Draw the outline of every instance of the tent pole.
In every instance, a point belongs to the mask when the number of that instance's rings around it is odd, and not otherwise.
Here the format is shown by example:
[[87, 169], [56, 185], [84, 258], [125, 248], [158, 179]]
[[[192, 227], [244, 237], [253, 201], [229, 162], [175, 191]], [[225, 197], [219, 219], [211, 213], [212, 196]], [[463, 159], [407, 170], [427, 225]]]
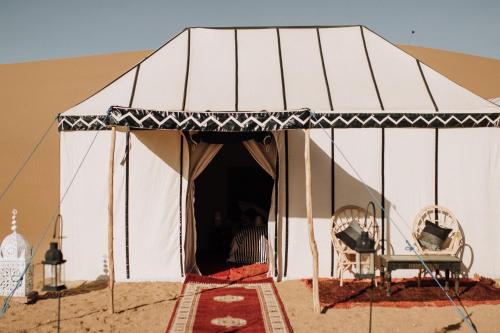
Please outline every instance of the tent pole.
[[310, 130], [306, 128], [305, 133], [305, 149], [304, 147], [306, 182], [306, 198], [307, 218], [309, 237], [310, 246], [313, 260], [313, 275], [312, 279], [313, 291], [312, 289], [313, 297], [313, 309], [315, 313], [320, 313], [319, 291], [318, 278], [318, 254], [317, 245], [315, 240], [313, 223], [312, 204], [312, 196], [311, 173], [310, 146]]
[[109, 278], [109, 306], [108, 310], [112, 315], [114, 312], [114, 282], [115, 277], [114, 266], [113, 237], [113, 226], [114, 214], [113, 210], [114, 200], [114, 191], [113, 187], [114, 179], [114, 158], [115, 152], [116, 132], [116, 128], [114, 125], [111, 129], [111, 141], [109, 159], [108, 193], [108, 256]]

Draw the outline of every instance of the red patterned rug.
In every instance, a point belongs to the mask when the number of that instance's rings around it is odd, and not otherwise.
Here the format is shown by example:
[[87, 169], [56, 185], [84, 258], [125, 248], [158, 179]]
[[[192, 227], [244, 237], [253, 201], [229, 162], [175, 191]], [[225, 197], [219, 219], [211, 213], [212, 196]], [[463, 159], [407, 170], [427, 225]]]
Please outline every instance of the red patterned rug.
[[234, 264], [229, 266], [224, 270], [208, 275], [211, 277], [222, 280], [237, 281], [244, 281], [261, 280], [267, 278], [268, 268], [268, 264], [262, 263], [256, 263], [254, 264], [242, 265]]
[[208, 277], [188, 275], [184, 283], [181, 295], [178, 299], [166, 332], [283, 332], [293, 332], [280, 297], [271, 278], [242, 282], [232, 282]]
[[[431, 306], [448, 306], [452, 305], [446, 296], [431, 278], [422, 279], [420, 288], [418, 287], [416, 277], [411, 279], [403, 279], [393, 280], [391, 291], [391, 296], [386, 296], [386, 288], [374, 287], [373, 292], [373, 304], [377, 306], [402, 307]], [[365, 281], [344, 281], [344, 285], [340, 287], [338, 279], [325, 279], [319, 281], [320, 299], [321, 304], [325, 309], [332, 308], [349, 308], [355, 306], [360, 306], [369, 305], [370, 299], [370, 283]], [[464, 305], [489, 304], [500, 304], [500, 288], [496, 287], [494, 280], [486, 278], [481, 278], [476, 280], [470, 279], [461, 279], [458, 297], [451, 287], [449, 293], [456, 303], [460, 303]], [[311, 288], [311, 280], [306, 280], [306, 285]]]

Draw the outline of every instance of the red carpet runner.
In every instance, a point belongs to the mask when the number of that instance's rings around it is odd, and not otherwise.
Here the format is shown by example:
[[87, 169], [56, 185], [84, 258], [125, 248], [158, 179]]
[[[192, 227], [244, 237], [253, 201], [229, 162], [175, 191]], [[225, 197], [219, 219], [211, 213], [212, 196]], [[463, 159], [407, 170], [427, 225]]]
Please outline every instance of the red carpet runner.
[[283, 332], [293, 332], [279, 296], [271, 278], [242, 282], [233, 282], [207, 277], [188, 275], [184, 283], [181, 297], [178, 299], [166, 332]]

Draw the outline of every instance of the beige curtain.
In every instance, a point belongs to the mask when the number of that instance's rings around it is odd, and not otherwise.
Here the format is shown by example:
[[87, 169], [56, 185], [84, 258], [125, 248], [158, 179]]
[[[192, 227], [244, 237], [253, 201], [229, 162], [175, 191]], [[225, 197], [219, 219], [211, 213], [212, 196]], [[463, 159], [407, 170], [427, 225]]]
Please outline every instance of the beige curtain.
[[[276, 169], [277, 153], [278, 149], [276, 144], [275, 137], [271, 137], [269, 142], [265, 145], [253, 140], [244, 141], [243, 144], [258, 164], [274, 179], [276, 179]], [[281, 187], [278, 183], [278, 190], [276, 187], [276, 181], [272, 194], [268, 222], [268, 253], [269, 267], [268, 276], [273, 276], [276, 269], [275, 266], [275, 251], [278, 255], [278, 280], [281, 280], [281, 251], [276, 251], [274, 241], [275, 243], [276, 213], [275, 197]], [[277, 220], [281, 222], [281, 214], [278, 210]], [[278, 249], [280, 249], [281, 243], [281, 237], [278, 237]], [[278, 223], [278, 236], [281, 230], [281, 223]], [[282, 207], [282, 203], [278, 203], [278, 208]]]
[[275, 176], [276, 153], [276, 146], [272, 137], [268, 145], [264, 145], [254, 140], [248, 140], [243, 142], [243, 144], [258, 164], [274, 179], [276, 175]]
[[190, 163], [186, 209], [186, 231], [184, 244], [185, 254], [185, 263], [186, 273], [200, 274], [199, 270], [196, 264], [196, 225], [194, 209], [195, 189], [195, 180], [205, 169], [223, 146], [222, 144], [208, 144], [204, 142], [201, 142], [195, 145], [190, 143]]
[[[276, 270], [278, 274], [277, 280], [281, 281], [283, 277], [283, 270], [284, 266], [282, 248], [283, 250], [283, 244], [284, 230], [283, 225], [285, 213], [285, 193], [286, 179], [285, 170], [286, 172], [285, 164], [286, 166], [285, 160], [286, 158], [284, 144], [284, 132], [280, 131], [281, 132], [273, 132], [274, 139], [275, 159], [279, 158], [280, 162], [279, 169], [279, 175], [278, 186], [273, 189], [273, 208], [272, 212], [274, 212], [274, 208], [275, 200], [274, 196], [277, 195], [278, 199], [277, 216], [277, 220], [274, 222], [274, 215], [272, 216], [273, 222], [268, 224], [268, 234], [273, 235], [273, 239], [269, 238], [270, 244], [272, 244], [271, 251], [271, 258], [274, 258], [276, 252], [276, 268], [274, 267], [275, 263], [273, 259], [272, 266], [272, 274]], [[277, 247], [274, 246], [274, 242], [275, 228], [277, 235]]]

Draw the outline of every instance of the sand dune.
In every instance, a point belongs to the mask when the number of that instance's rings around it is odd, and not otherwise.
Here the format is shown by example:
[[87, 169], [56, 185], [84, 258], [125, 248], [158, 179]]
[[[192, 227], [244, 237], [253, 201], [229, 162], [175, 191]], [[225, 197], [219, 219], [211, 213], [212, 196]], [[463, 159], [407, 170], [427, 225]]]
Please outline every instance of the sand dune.
[[[0, 166], [0, 190], [3, 190], [20, 165], [57, 114], [77, 103], [110, 81], [147, 55], [149, 51], [142, 51], [33, 62], [16, 64], [0, 65], [0, 98], [1, 104], [0, 119], [2, 126], [0, 133], [0, 152], [2, 159]], [[15, 207], [19, 212], [18, 218], [19, 230], [34, 245], [45, 226], [52, 218], [58, 204], [59, 184], [58, 136], [55, 124], [45, 141], [8, 193], [0, 202], [0, 237], [3, 238], [10, 230], [10, 211]], [[404, 45], [403, 49], [483, 97], [490, 98], [500, 95], [500, 60], [491, 59], [440, 50]], [[45, 250], [52, 230], [49, 230], [35, 261], [38, 261]]]

